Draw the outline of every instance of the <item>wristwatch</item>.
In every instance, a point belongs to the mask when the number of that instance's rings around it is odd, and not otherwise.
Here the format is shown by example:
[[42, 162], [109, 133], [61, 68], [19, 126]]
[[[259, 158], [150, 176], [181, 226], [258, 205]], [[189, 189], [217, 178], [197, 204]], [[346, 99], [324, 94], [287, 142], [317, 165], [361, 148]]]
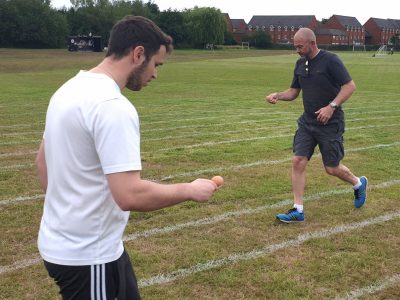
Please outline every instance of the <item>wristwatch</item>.
[[336, 109], [338, 106], [336, 102], [333, 101], [329, 103], [330, 107], [334, 109]]

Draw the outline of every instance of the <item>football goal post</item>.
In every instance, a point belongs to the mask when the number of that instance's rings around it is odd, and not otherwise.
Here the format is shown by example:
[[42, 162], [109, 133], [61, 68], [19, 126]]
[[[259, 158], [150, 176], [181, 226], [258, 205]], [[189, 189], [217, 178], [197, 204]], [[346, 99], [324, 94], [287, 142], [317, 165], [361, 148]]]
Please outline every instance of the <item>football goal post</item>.
[[365, 52], [366, 50], [366, 49], [365, 45], [361, 45], [360, 43], [353, 43], [353, 47], [352, 51], [354, 52], [356, 51], [360, 51]]
[[376, 56], [380, 56], [387, 55], [387, 45], [381, 45], [377, 51], [375, 52], [374, 57]]
[[244, 49], [248, 49], [247, 50], [251, 47], [249, 47], [249, 42], [243, 42], [241, 43], [242, 49], [242, 50]]

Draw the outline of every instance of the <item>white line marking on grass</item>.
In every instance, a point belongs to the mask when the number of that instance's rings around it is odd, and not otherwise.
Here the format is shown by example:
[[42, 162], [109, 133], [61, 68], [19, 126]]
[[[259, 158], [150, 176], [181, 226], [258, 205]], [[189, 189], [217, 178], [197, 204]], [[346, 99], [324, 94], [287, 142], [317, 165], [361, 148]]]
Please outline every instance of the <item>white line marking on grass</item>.
[[23, 131], [21, 132], [14, 132], [2, 133], [0, 136], [0, 137], [5, 136], [9, 136], [13, 137], [27, 135], [43, 135], [43, 131]]
[[164, 176], [159, 180], [164, 181], [180, 177], [187, 177], [185, 176], [191, 177], [201, 175], [207, 173], [211, 173], [232, 170], [238, 170], [263, 165], [274, 165], [287, 162], [292, 160], [292, 157], [288, 157], [280, 160], [263, 160], [249, 163], [245, 164], [229, 166], [228, 167], [212, 168], [200, 170], [192, 172], [178, 173], [179, 174]]
[[140, 288], [172, 282], [176, 280], [184, 278], [197, 273], [237, 263], [237, 262], [256, 259], [286, 248], [299, 246], [304, 243], [311, 240], [330, 237], [337, 234], [344, 233], [363, 228], [369, 226], [383, 223], [400, 217], [400, 211], [357, 222], [341, 225], [334, 227], [298, 235], [296, 238], [275, 244], [267, 245], [260, 249], [255, 249], [251, 251], [243, 253], [235, 253], [223, 258], [208, 261], [191, 266], [187, 268], [182, 268], [165, 274], [161, 274], [148, 278], [137, 281]]
[[[196, 136], [209, 135], [220, 135], [220, 132], [209, 132], [205, 135], [202, 131], [201, 133], [194, 133], [186, 135], [176, 136], [166, 136], [158, 138], [154, 138], [142, 139], [142, 141], [155, 141], [171, 139], [183, 138]], [[36, 150], [32, 151], [20, 152], [16, 152], [6, 153], [0, 154], [0, 158], [17, 156], [32, 155], [36, 154], [39, 152]], [[391, 124], [387, 125], [369, 125], [354, 127], [350, 127], [346, 130], [351, 130], [375, 128], [390, 127], [396, 127], [400, 125], [400, 124]], [[249, 128], [240, 130], [224, 131], [223, 134], [230, 133], [237, 133], [245, 131], [260, 131], [268, 129], [272, 127], [262, 127], [260, 128]], [[280, 126], [280, 128], [290, 128], [295, 126], [293, 125], [287, 125], [283, 126]], [[144, 153], [146, 152], [141, 152]], [[29, 165], [24, 165], [27, 166]]]
[[[200, 129], [198, 128], [219, 127], [225, 127], [228, 125], [232, 125], [232, 123], [228, 123], [224, 123], [206, 124], [190, 125], [186, 125], [170, 127], [155, 128], [147, 129], [143, 129], [141, 132], [143, 133], [159, 131], [170, 131], [180, 129], [186, 129], [193, 128]], [[272, 121], [278, 121], [280, 122], [284, 120], [290, 120], [295, 121], [296, 118], [289, 117], [291, 118], [268, 119], [256, 120], [245, 120], [237, 122], [236, 124], [245, 124], [266, 123], [270, 123], [277, 124]], [[359, 118], [349, 119], [345, 121], [352, 122], [358, 121], [377, 120], [393, 118], [399, 119], [399, 116], [388, 116], [386, 117], [379, 117], [363, 118]], [[294, 121], [292, 125], [296, 125]], [[220, 133], [224, 133], [221, 130]]]
[[[245, 128], [238, 130], [229, 130], [221, 132], [205, 132], [203, 131], [199, 132], [195, 132], [183, 135], [163, 136], [164, 137], [152, 138], [146, 138], [142, 139], [143, 142], [154, 141], [173, 139], [185, 138], [197, 136], [205, 136], [214, 135], [221, 136], [221, 134], [230, 134], [241, 133], [247, 131], [253, 132], [258, 131], [265, 131], [271, 129], [276, 129], [276, 126], [269, 126], [265, 127], [249, 128]], [[295, 124], [291, 125], [288, 125], [280, 126], [279, 129], [288, 128], [295, 128]], [[394, 125], [389, 125], [392, 126], [399, 126], [400, 124], [392, 124]]]
[[19, 269], [35, 265], [39, 264], [42, 262], [42, 258], [38, 256], [35, 257], [30, 259], [26, 259], [17, 261], [10, 265], [6, 266], [0, 266], [0, 275], [6, 273]]
[[400, 274], [395, 274], [394, 276], [388, 277], [367, 287], [357, 289], [348, 293], [347, 294], [346, 296], [342, 296], [334, 298], [336, 300], [356, 300], [363, 296], [370, 295], [385, 289], [393, 285], [400, 283]]
[[16, 141], [1, 142], [0, 145], [14, 145], [29, 144], [33, 144], [40, 143], [41, 141], [41, 139], [24, 139]]
[[[282, 114], [289, 115], [293, 114], [293, 117], [283, 118], [279, 118], [256, 120], [246, 120], [237, 122], [237, 124], [250, 123], [254, 123], [268, 121], [275, 121], [290, 120], [298, 118], [300, 116], [301, 112], [298, 114], [289, 112], [278, 111], [274, 112], [258, 113], [253, 113], [232, 115], [238, 117], [244, 117], [254, 115], [277, 115]], [[208, 124], [192, 125], [172, 127], [167, 127], [147, 129], [142, 129], [142, 132], [156, 131], [171, 130], [175, 129], [192, 128], [201, 128], [213, 126], [226, 126], [227, 123], [220, 123], [216, 124]], [[363, 116], [369, 114], [390, 113], [399, 112], [400, 110], [389, 110], [373, 111], [375, 110], [361, 112], [361, 114], [359, 110], [353, 113], [351, 112], [346, 114], [346, 116]], [[4, 125], [0, 125], [0, 128], [29, 127], [36, 126], [45, 124], [44, 120], [36, 123]], [[398, 118], [398, 116], [387, 116], [383, 117], [362, 118], [354, 119], [348, 118], [348, 121], [353, 121], [373, 119], [377, 119]], [[173, 119], [180, 121], [180, 120], [187, 121], [200, 120], [205, 118], [209, 119], [210, 118], [220, 119], [222, 116], [216, 116], [214, 117], [195, 118], [183, 119]], [[146, 122], [141, 122], [143, 127], [148, 124], [154, 124], [154, 122], [150, 121]], [[170, 124], [171, 120], [163, 121], [165, 120], [159, 122], [166, 122]]]
[[[292, 155], [291, 157], [279, 160], [263, 160], [250, 163], [246, 164], [236, 165], [225, 167], [205, 169], [192, 172], [179, 173], [174, 175], [163, 176], [160, 180], [163, 181], [174, 179], [180, 177], [191, 177], [209, 173], [236, 170], [254, 167], [254, 166], [267, 165], [273, 165], [287, 162], [292, 160]], [[344, 152], [354, 152], [382, 148], [396, 146], [400, 145], [400, 142], [396, 142], [389, 144], [378, 144], [370, 146], [351, 149], [348, 149]], [[321, 154], [315, 154], [314, 157], [318, 157]]]
[[0, 170], [15, 170], [29, 167], [29, 168], [34, 166], [34, 164], [15, 164], [17, 165], [1, 166], [0, 165]]
[[39, 152], [36, 150], [34, 151], [20, 152], [16, 152], [6, 153], [0, 154], [0, 158], [7, 157], [19, 156], [30, 155], [36, 154]]
[[[261, 212], [268, 209], [280, 207], [292, 203], [292, 200], [287, 199], [271, 205], [260, 206], [255, 208], [229, 212], [211, 217], [197, 220], [191, 222], [183, 223], [172, 226], [168, 226], [161, 228], [156, 228], [144, 231], [140, 233], [128, 235], [123, 238], [124, 241], [131, 241], [136, 239], [149, 237], [153, 235], [171, 232], [188, 227], [195, 227], [203, 225], [212, 224], [233, 217]], [[9, 272], [40, 263], [42, 261], [36, 257], [19, 261], [16, 262], [11, 265], [5, 266], [0, 266], [0, 274]], [[341, 190], [332, 190], [316, 194], [305, 198], [304, 201], [308, 202], [320, 199], [325, 196], [337, 195], [349, 192], [352, 189], [343, 189]], [[385, 188], [400, 184], [400, 180], [394, 180], [385, 182], [375, 185], [371, 185], [369, 189]], [[35, 195], [36, 199], [45, 196], [43, 195]], [[26, 197], [30, 200], [35, 197]], [[18, 201], [29, 200], [27, 199], [21, 199]], [[15, 202], [15, 199], [7, 201]]]
[[[272, 112], [267, 110], [264, 112], [251, 112], [243, 114], [236, 114], [234, 111], [234, 114], [224, 114], [224, 117], [238, 117], [257, 116], [280, 115], [298, 115], [295, 113], [280, 111], [276, 111]], [[178, 119], [180, 123], [181, 122], [191, 122], [201, 120], [217, 119], [221, 119], [221, 115], [215, 115], [217, 116], [196, 117], [183, 119]], [[166, 120], [152, 121], [146, 121], [142, 124], [144, 125], [151, 124], [160, 124], [165, 123], [170, 124], [172, 120]], [[211, 111], [213, 112], [206, 112], [209, 113], [215, 113], [215, 111]], [[201, 112], [204, 113], [204, 111]]]
[[35, 200], [44, 198], [45, 195], [43, 194], [35, 194], [37, 195], [29, 196], [21, 196], [16, 198], [10, 199], [0, 200], [0, 206], [5, 205], [11, 204], [19, 202], [31, 200]]
[[[277, 135], [273, 136], [266, 136], [249, 138], [241, 139], [234, 139], [216, 142], [208, 142], [196, 144], [166, 148], [161, 148], [156, 150], [155, 152], [162, 152], [174, 150], [179, 149], [190, 149], [204, 147], [211, 147], [216, 145], [227, 144], [243, 142], [247, 142], [265, 140], [273, 139], [277, 138], [292, 137], [294, 133], [290, 133], [290, 134]], [[144, 151], [141, 153], [150, 153], [150, 151]]]
[[[123, 241], [131, 241], [160, 234], [168, 233], [191, 227], [197, 227], [203, 225], [215, 224], [230, 218], [246, 215], [258, 213], [271, 209], [278, 208], [293, 204], [293, 199], [286, 199], [273, 204], [264, 205], [253, 208], [232, 211], [217, 215], [179, 224], [159, 228], [155, 228], [136, 233], [130, 234], [124, 237]], [[350, 187], [346, 189], [332, 190], [315, 194], [304, 198], [304, 202], [309, 202], [318, 200], [324, 197], [349, 193], [354, 193]], [[376, 185], [372, 185], [368, 188], [369, 190], [374, 189], [386, 188], [392, 186], [400, 184], [400, 180], [391, 180], [393, 181], [384, 182]]]
[[[247, 142], [271, 139], [289, 137], [293, 137], [293, 133], [289, 133], [287, 134], [283, 134], [272, 136], [265, 136], [253, 137], [241, 139], [232, 139], [223, 141], [215, 142], [207, 142], [195, 144], [176, 146], [175, 147], [161, 148], [157, 149], [155, 152], [163, 152], [180, 149], [190, 149], [204, 147], [211, 147], [217, 145], [228, 144], [232, 143]], [[372, 125], [353, 127], [348, 128], [347, 130], [369, 129], [374, 128], [390, 127], [394, 126], [398, 126], [400, 124], [391, 124], [389, 125]], [[152, 151], [142, 151], [142, 153], [155, 153]], [[236, 132], [242, 132], [245, 130], [233, 131]], [[216, 133], [219, 135], [221, 135], [221, 133]], [[194, 136], [193, 134], [189, 136]], [[255, 131], [254, 129], [251, 131]], [[222, 134], [226, 133], [225, 132], [222, 133]], [[261, 129], [256, 129], [259, 130]]]

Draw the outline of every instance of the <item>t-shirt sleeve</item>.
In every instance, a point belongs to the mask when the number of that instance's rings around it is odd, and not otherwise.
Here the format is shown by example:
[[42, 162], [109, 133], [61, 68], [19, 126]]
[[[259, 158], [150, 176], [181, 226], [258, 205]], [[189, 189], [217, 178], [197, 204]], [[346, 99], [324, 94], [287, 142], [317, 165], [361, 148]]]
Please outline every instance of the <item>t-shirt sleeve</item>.
[[351, 81], [352, 79], [344, 64], [343, 63], [337, 55], [333, 55], [328, 66], [330, 75], [333, 77], [334, 82], [336, 82], [341, 86]]
[[138, 115], [135, 108], [128, 100], [117, 99], [113, 99], [99, 103], [93, 111], [93, 115], [89, 119], [89, 125], [93, 138], [96, 150], [102, 166], [104, 174], [110, 174], [114, 173], [138, 170], [142, 170], [140, 151], [140, 128]]

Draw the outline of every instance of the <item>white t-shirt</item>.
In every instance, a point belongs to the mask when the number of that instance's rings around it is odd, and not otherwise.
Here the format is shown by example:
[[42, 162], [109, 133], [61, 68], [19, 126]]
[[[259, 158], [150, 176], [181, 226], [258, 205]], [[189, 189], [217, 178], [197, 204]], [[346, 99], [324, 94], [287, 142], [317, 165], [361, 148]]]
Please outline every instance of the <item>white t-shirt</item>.
[[52, 263], [64, 265], [85, 265], [106, 263], [118, 259], [123, 252], [122, 236], [129, 217], [129, 212], [122, 211], [112, 197], [105, 174], [136, 170], [141, 170], [139, 121], [136, 109], [121, 92], [117, 84], [106, 75], [82, 71], [61, 87], [51, 98], [47, 113], [44, 139], [48, 178], [48, 183], [38, 240], [38, 248], [43, 259]]

